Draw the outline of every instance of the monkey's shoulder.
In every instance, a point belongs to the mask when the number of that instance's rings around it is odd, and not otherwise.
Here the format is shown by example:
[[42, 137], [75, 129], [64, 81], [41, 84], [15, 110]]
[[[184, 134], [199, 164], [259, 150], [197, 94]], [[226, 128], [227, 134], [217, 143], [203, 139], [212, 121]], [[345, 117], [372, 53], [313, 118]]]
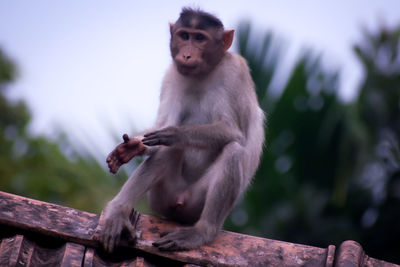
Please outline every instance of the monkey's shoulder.
[[226, 52], [226, 53], [222, 62], [224, 66], [224, 68], [233, 69], [237, 71], [238, 72], [249, 72], [249, 70], [247, 62], [245, 58], [239, 54], [232, 52]]

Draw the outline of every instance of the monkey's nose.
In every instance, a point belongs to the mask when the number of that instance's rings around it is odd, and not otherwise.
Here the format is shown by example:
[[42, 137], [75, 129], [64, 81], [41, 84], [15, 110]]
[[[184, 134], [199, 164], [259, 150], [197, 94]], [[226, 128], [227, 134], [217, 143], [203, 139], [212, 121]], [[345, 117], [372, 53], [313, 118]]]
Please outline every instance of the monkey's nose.
[[184, 60], [189, 60], [191, 57], [191, 55], [183, 55]]

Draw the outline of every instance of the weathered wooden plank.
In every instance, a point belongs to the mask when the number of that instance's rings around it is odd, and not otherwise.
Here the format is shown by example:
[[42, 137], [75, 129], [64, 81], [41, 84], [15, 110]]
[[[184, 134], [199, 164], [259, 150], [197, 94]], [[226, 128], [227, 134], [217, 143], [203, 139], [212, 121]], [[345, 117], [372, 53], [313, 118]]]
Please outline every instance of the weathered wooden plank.
[[361, 245], [355, 241], [349, 240], [345, 241], [339, 246], [338, 251], [335, 256], [335, 267], [400, 267], [400, 265], [398, 265], [371, 258], [366, 255]]
[[83, 259], [84, 261], [85, 247], [81, 245], [74, 243], [66, 242], [65, 247], [64, 254], [60, 264], [61, 267], [72, 267], [76, 266], [77, 267], [81, 267], [82, 265]]
[[361, 245], [354, 241], [344, 241], [339, 247], [335, 259], [335, 267], [355, 267], [362, 266], [363, 260], [365, 255]]
[[27, 198], [3, 192], [0, 192], [0, 224], [6, 225], [43, 234], [54, 237], [86, 245], [94, 245], [97, 243], [92, 240], [92, 237], [97, 225], [99, 216], [98, 215], [66, 207]]
[[91, 248], [87, 248], [85, 254], [83, 265], [85, 267], [110, 267], [108, 266], [122, 267], [133, 266], [131, 267], [140, 266], [145, 266], [143, 267], [151, 266], [146, 263], [143, 258], [140, 257], [136, 258], [135, 255], [131, 255], [131, 259], [104, 259], [102, 258], [97, 254], [95, 249]]
[[[326, 249], [296, 244], [222, 231], [213, 243], [195, 250], [175, 252], [161, 252], [151, 244], [158, 238], [161, 231], [179, 226], [177, 224], [147, 215], [141, 215], [137, 221], [137, 228], [141, 233], [134, 247], [126, 241], [123, 245], [133, 247], [150, 255], [156, 255], [184, 263], [203, 266], [302, 266], [332, 266], [333, 262], [337, 266], [361, 266], [362, 262], [373, 264], [380, 262], [370, 258], [366, 262], [364, 257], [361, 262], [358, 255], [360, 247], [355, 246], [351, 242], [343, 243], [335, 256], [335, 246], [330, 246]], [[94, 214], [1, 192], [0, 193], [0, 225], [5, 225], [46, 235], [69, 242], [91, 247], [86, 250], [83, 263], [84, 266], [107, 266], [111, 263], [99, 257], [94, 249], [100, 245], [94, 238], [95, 231], [100, 217]], [[53, 253], [54, 257], [49, 264], [62, 263], [66, 252], [64, 248], [57, 249], [35, 248], [32, 259], [44, 262], [46, 253]], [[138, 263], [135, 255], [128, 259], [121, 260], [118, 265]], [[0, 253], [8, 253], [3, 247], [4, 239], [0, 248]], [[397, 266], [389, 263], [385, 265], [376, 266]], [[357, 251], [349, 252], [349, 249]]]
[[84, 257], [83, 267], [94, 267], [94, 253], [95, 253], [94, 249], [89, 247], [89, 248], [86, 249]]
[[35, 248], [35, 244], [31, 241], [25, 237], [24, 237], [22, 241], [22, 245], [18, 256], [17, 266], [30, 266], [32, 262], [31, 260]]
[[332, 245], [328, 246], [328, 248], [326, 260], [325, 267], [332, 267], [334, 262], [335, 253], [336, 247], [333, 245]]
[[395, 265], [391, 263], [386, 262], [381, 260], [379, 260], [365, 256], [364, 263], [363, 262], [363, 267], [389, 267], [400, 266], [400, 265]]
[[135, 267], [148, 267], [149, 265], [149, 263], [148, 265], [143, 257], [137, 257], [134, 263], [132, 264], [134, 265], [124, 265], [120, 267], [126, 267], [130, 266]]
[[22, 246], [22, 245], [24, 238], [22, 235], [16, 235], [16, 236], [8, 238], [4, 238], [1, 243], [0, 246], [0, 262], [1, 266], [16, 266]]
[[32, 255], [34, 250], [35, 244], [23, 236], [21, 235], [16, 235], [16, 236], [3, 239], [0, 245], [0, 266], [30, 266], [31, 262]]
[[[222, 231], [214, 243], [209, 246], [204, 246], [196, 250], [181, 252], [163, 252], [152, 246], [152, 242], [158, 238], [161, 231], [178, 225], [151, 216], [141, 215], [137, 227], [142, 231], [142, 235], [138, 238], [135, 248], [153, 254], [183, 262], [201, 265], [216, 264], [223, 266], [235, 266], [277, 264], [293, 265], [312, 263], [324, 265], [328, 254], [326, 249], [294, 244]], [[99, 220], [97, 215], [73, 209], [1, 192], [0, 197], [0, 223], [42, 233], [54, 237], [94, 247], [99, 244], [92, 238]]]
[[213, 243], [207, 246], [203, 246], [198, 249], [189, 251], [164, 253], [152, 246], [152, 242], [157, 239], [162, 231], [170, 228], [177, 227], [177, 225], [164, 220], [148, 216], [141, 216], [137, 227], [142, 231], [142, 235], [138, 240], [135, 247], [150, 253], [189, 263], [200, 265], [237, 266], [297, 266], [301, 265], [324, 266], [327, 261], [328, 251], [327, 249], [289, 243], [224, 231], [222, 231]]

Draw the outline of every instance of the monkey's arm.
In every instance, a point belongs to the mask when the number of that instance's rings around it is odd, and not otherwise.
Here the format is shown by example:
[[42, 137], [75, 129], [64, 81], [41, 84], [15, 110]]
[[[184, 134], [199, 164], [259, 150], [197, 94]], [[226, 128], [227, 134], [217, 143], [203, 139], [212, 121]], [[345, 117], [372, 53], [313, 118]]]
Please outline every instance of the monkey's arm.
[[144, 145], [149, 146], [163, 145], [168, 146], [176, 145], [181, 146], [191, 146], [201, 148], [214, 148], [218, 147], [220, 148], [231, 142], [237, 141], [240, 145], [244, 143], [244, 137], [237, 127], [222, 121], [221, 121], [210, 124], [197, 125], [171, 126], [145, 134], [142, 140]]

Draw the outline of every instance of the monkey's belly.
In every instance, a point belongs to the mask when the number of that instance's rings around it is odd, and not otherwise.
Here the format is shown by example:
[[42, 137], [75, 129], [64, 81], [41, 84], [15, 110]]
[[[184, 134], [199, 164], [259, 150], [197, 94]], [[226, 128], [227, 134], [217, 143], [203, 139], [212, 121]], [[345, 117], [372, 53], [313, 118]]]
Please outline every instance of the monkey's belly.
[[191, 184], [197, 181], [203, 176], [205, 172], [209, 167], [215, 160], [217, 156], [216, 151], [205, 150], [197, 149], [185, 149], [183, 153], [182, 177], [187, 183]]
[[[209, 167], [215, 160], [218, 155], [215, 151], [195, 149], [189, 149], [185, 148], [182, 155], [182, 164], [177, 164], [176, 159], [170, 155], [166, 160], [171, 162], [166, 165], [173, 168], [163, 174], [169, 176], [159, 180], [159, 183], [148, 191], [148, 198], [149, 204], [152, 210], [167, 218], [181, 223], [192, 224], [196, 222], [200, 216], [204, 206], [207, 187], [208, 183], [204, 183], [200, 181]], [[175, 171], [172, 166], [176, 166]]]
[[160, 187], [156, 189], [149, 192], [148, 197], [149, 203], [152, 210], [158, 213], [166, 218], [182, 223], [187, 224], [194, 224], [199, 218], [201, 214], [204, 204], [205, 200], [205, 194], [199, 194], [199, 192], [191, 192], [191, 190], [186, 190], [182, 192], [174, 191], [166, 185], [161, 188]]

